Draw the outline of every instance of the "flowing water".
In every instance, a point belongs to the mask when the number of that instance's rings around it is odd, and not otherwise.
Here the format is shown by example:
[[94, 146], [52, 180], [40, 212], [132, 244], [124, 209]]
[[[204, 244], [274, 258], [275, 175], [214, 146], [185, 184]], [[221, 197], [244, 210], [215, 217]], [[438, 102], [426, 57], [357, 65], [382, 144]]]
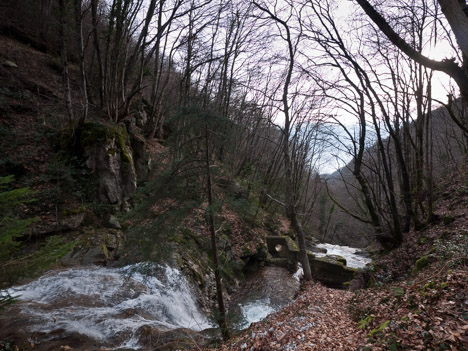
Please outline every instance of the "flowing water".
[[[5, 340], [12, 336], [21, 337], [38, 350], [51, 350], [55, 348], [39, 346], [58, 341], [60, 346], [68, 345], [81, 350], [102, 348], [113, 349], [140, 349], [147, 345], [145, 340], [153, 338], [154, 330], [171, 333], [181, 329], [199, 331], [216, 327], [210, 319], [201, 310], [189, 283], [178, 270], [167, 266], [138, 264], [121, 268], [91, 267], [81, 267], [58, 271], [52, 271], [38, 279], [27, 284], [10, 288], [7, 293], [16, 296], [19, 302], [7, 308], [0, 316], [0, 340]], [[238, 329], [247, 328], [251, 323], [259, 321], [293, 301], [299, 287], [300, 269], [294, 276], [285, 269], [278, 267], [264, 267], [258, 271], [250, 274], [237, 292], [233, 294], [229, 308], [229, 314], [232, 319], [231, 324]], [[346, 257], [349, 266], [359, 268], [371, 261], [353, 248], [327, 244], [318, 245], [327, 249], [327, 254], [336, 254]]]
[[328, 251], [325, 253], [314, 253], [317, 257], [322, 257], [326, 255], [338, 255], [342, 256], [347, 259], [347, 267], [358, 268], [362, 268], [372, 261], [367, 254], [359, 249], [346, 246], [335, 245], [331, 244], [323, 243], [325, 244], [320, 244], [316, 245], [320, 248], [324, 248]]
[[287, 304], [293, 301], [295, 295], [299, 289], [300, 285], [299, 281], [290, 273], [286, 269], [279, 267], [264, 267], [258, 271], [250, 274], [237, 293], [233, 297], [233, 301], [230, 306], [230, 311], [235, 317], [233, 323], [237, 329], [242, 329], [247, 328], [250, 324], [264, 319], [270, 314], [279, 310]]
[[197, 331], [214, 326], [211, 321], [200, 310], [188, 283], [178, 270], [165, 266], [148, 266], [142, 270], [143, 265], [135, 265], [122, 268], [95, 267], [77, 268], [52, 272], [28, 284], [12, 288], [7, 291], [21, 301], [13, 306], [18, 312], [18, 321], [24, 320], [20, 324], [30, 335], [43, 335], [42, 339], [58, 335], [79, 335], [94, 341], [100, 345], [115, 348], [139, 348], [139, 330], [143, 327], [150, 327], [165, 330], [179, 328], [187, 328]]

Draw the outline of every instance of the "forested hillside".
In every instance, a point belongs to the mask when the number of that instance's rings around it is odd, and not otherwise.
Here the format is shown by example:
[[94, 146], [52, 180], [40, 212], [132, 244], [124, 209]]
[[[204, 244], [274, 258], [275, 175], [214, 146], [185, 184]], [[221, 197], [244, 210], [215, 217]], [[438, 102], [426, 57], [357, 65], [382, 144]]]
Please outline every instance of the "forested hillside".
[[[17, 349], [91, 348], [93, 340], [79, 328], [68, 334], [55, 331], [38, 332], [37, 342], [24, 342], [32, 329], [21, 329], [24, 319], [14, 318], [23, 305], [14, 303], [11, 287], [53, 272], [84, 267], [139, 267], [137, 274], [154, 277], [166, 272], [168, 281], [185, 276], [202, 311], [213, 315], [220, 333], [180, 335], [144, 326], [138, 330], [138, 337], [117, 335], [114, 344], [101, 335], [101, 346], [125, 350], [135, 338], [150, 349], [206, 346], [212, 342], [224, 349], [288, 350], [377, 349], [464, 349], [468, 331], [466, 327], [466, 267], [468, 251], [465, 223], [466, 156], [468, 145], [468, 82], [466, 33], [468, 29], [465, 1], [446, 0], [415, 2], [335, 1], [137, 0], [4, 0], [0, 5], [0, 309], [0, 350]], [[293, 306], [232, 340], [236, 316], [232, 317], [237, 296], [251, 284], [251, 274], [266, 266], [302, 272], [303, 293]], [[320, 252], [319, 242], [359, 247], [375, 261], [364, 269], [349, 269], [339, 256], [325, 259], [338, 273], [326, 273], [312, 252]], [[325, 329], [301, 336], [293, 347], [281, 326], [285, 319], [297, 330], [309, 324], [293, 319], [317, 297], [317, 308], [327, 303], [326, 294], [332, 296]], [[346, 327], [338, 345], [322, 338], [335, 315]], [[429, 304], [441, 313], [442, 332], [428, 321], [436, 312], [424, 312]], [[310, 281], [318, 281], [329, 286], [367, 292], [339, 294]], [[389, 309], [370, 304], [370, 296], [381, 301]], [[132, 308], [118, 317], [140, 315]], [[160, 345], [151, 341], [156, 335], [165, 341]], [[47, 345], [49, 333], [60, 335]], [[454, 309], [439, 307], [454, 302]], [[391, 319], [391, 310], [402, 320]], [[438, 270], [433, 277], [427, 267]]]

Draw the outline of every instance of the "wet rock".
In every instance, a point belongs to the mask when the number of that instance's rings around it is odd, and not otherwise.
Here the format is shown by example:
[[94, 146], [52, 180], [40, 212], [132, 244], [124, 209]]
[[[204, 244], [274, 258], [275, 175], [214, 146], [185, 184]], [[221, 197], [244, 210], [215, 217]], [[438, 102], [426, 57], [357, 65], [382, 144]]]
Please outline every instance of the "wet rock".
[[327, 253], [327, 249], [314, 246], [309, 246], [309, 248], [307, 250], [313, 253]]
[[262, 306], [261, 310], [264, 311], [268, 307], [271, 313], [290, 302], [293, 301], [295, 295], [299, 289], [300, 283], [294, 279], [288, 270], [280, 267], [265, 267], [258, 271], [252, 273], [247, 276], [245, 282], [243, 282], [237, 292], [233, 295], [228, 307], [229, 314], [237, 318], [233, 318], [232, 324], [237, 326], [246, 327], [248, 323], [254, 321], [248, 319], [242, 320], [242, 310], [241, 306], [253, 305]]
[[[330, 255], [330, 257], [318, 258], [312, 252], [308, 252], [309, 261], [311, 266], [312, 276], [319, 281], [331, 287], [343, 288], [344, 284], [352, 280], [356, 270], [345, 266], [346, 259], [337, 255]], [[295, 266], [298, 259], [299, 250], [293, 240], [286, 236], [270, 236], [266, 238], [267, 242], [268, 251], [272, 258], [267, 258], [267, 264], [272, 266], [285, 267], [290, 269]]]
[[305, 242], [306, 246], [306, 250], [315, 253], [325, 253], [328, 251], [324, 248], [320, 248], [316, 246], [320, 243], [319, 240], [314, 237], [310, 236], [307, 236]]
[[347, 261], [343, 256], [337, 255], [326, 255], [325, 258], [331, 260], [335, 261], [340, 262], [344, 265], [346, 266], [347, 265]]
[[355, 255], [357, 255], [363, 257], [370, 257], [369, 253], [367, 251], [363, 250], [356, 250]]
[[344, 266], [342, 262], [340, 262], [324, 257], [320, 258], [313, 255], [314, 254], [309, 253], [308, 255], [312, 273], [313, 277], [324, 284], [330, 287], [337, 288], [344, 288], [346, 283], [350, 282], [354, 277], [357, 271], [356, 269]]

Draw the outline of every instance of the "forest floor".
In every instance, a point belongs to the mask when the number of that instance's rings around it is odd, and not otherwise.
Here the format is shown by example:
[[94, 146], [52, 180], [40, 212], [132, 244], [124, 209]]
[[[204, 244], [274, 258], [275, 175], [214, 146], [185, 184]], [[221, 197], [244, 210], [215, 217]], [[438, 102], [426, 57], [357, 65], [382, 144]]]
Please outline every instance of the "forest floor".
[[468, 197], [467, 166], [454, 171], [439, 187], [433, 223], [418, 231], [412, 231], [405, 236], [403, 244], [399, 248], [377, 258], [367, 267], [365, 275], [361, 276], [361, 287], [353, 291], [334, 290], [313, 282], [305, 284], [295, 302], [260, 322], [254, 323], [246, 330], [230, 339], [218, 350], [283, 350], [287, 351], [302, 350], [468, 350]]

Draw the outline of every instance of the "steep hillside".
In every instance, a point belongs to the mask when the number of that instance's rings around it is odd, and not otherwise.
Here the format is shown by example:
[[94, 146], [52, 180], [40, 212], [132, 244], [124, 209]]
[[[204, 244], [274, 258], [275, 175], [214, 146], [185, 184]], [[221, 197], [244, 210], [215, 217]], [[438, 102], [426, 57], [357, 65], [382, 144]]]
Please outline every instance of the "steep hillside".
[[[0, 281], [3, 288], [21, 279], [38, 273], [54, 265], [100, 264], [119, 265], [148, 260], [161, 263], [169, 261], [187, 272], [204, 292], [206, 308], [212, 303], [213, 289], [209, 236], [206, 217], [208, 208], [206, 195], [203, 164], [197, 159], [189, 159], [186, 163], [175, 161], [170, 139], [144, 139], [138, 113], [118, 124], [103, 120], [97, 109], [91, 108], [89, 120], [82, 126], [77, 127], [69, 121], [63, 98], [61, 67], [58, 58], [41, 52], [11, 38], [0, 36], [0, 46], [5, 49], [0, 53], [0, 107], [2, 114], [0, 122], [0, 176], [15, 175], [15, 180], [9, 187], [16, 188], [27, 187], [34, 191], [33, 201], [19, 207], [15, 213], [21, 218], [35, 218], [32, 229], [12, 239], [20, 244], [14, 251], [5, 253]], [[267, 214], [259, 203], [257, 190], [250, 180], [235, 176], [224, 162], [217, 161], [213, 168], [213, 188], [219, 249], [223, 275], [230, 285], [236, 286], [246, 265], [258, 265], [266, 256], [263, 238], [268, 234], [288, 234], [289, 228], [282, 228], [282, 216]], [[78, 67], [71, 64], [72, 92], [75, 108], [79, 109], [80, 90], [77, 81]]]

